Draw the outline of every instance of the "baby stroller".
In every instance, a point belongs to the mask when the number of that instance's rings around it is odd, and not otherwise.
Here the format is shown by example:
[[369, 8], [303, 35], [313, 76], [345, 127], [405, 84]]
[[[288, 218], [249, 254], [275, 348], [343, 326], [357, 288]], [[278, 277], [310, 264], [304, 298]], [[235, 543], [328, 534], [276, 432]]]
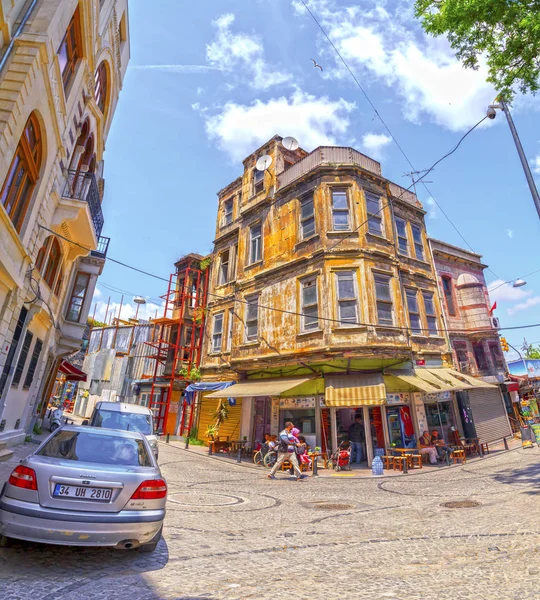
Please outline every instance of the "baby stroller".
[[331, 465], [334, 470], [339, 471], [345, 468], [349, 470], [351, 469], [350, 465], [351, 449], [349, 441], [342, 441], [339, 445], [336, 451], [331, 455], [330, 460]]

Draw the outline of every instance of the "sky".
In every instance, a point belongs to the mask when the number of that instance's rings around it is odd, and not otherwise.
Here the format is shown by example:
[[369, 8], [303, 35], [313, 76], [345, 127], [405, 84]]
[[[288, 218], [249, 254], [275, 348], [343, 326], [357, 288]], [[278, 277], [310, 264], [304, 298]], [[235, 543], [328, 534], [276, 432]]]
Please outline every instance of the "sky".
[[[214, 239], [218, 191], [242, 174], [242, 159], [274, 135], [294, 136], [308, 152], [320, 145], [351, 146], [381, 162], [384, 176], [407, 188], [411, 181], [405, 174], [413, 170], [388, 132], [388, 128], [416, 170], [426, 169], [455, 146], [463, 135], [482, 118], [497, 94], [485, 80], [485, 70], [465, 70], [459, 65], [445, 39], [427, 37], [413, 16], [411, 0], [306, 0], [360, 84], [362, 92], [299, 0], [201, 0], [196, 3], [154, 0], [150, 11], [146, 0], [129, 0], [131, 59], [107, 142], [105, 156], [104, 230], [101, 234], [110, 237], [109, 256], [168, 279], [176, 260], [188, 252], [210, 253]], [[426, 177], [428, 191], [419, 185], [418, 196], [427, 211], [428, 235], [482, 254], [489, 288], [498, 287], [491, 295], [503, 327], [540, 323], [540, 272], [526, 277], [527, 285], [518, 289], [499, 283], [519, 278], [540, 269], [536, 246], [540, 223], [503, 113], [491, 121], [486, 120], [464, 140], [460, 148]], [[122, 292], [126, 292], [121, 317], [126, 319], [135, 313], [134, 294], [148, 298], [138, 316], [147, 317], [162, 312], [160, 296], [165, 293], [167, 283], [107, 262], [94, 297], [97, 318], [103, 318], [108, 297], [117, 315]], [[540, 98], [519, 96], [511, 108], [529, 162], [540, 186]], [[539, 328], [501, 332], [518, 349], [525, 335], [529, 343], [540, 342]], [[324, 69], [313, 67], [312, 58]]]

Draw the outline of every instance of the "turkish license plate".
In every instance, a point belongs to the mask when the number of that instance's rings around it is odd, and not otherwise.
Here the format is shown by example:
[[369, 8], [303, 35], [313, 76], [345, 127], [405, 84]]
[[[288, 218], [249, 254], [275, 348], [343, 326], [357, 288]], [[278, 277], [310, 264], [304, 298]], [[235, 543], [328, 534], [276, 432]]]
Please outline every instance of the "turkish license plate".
[[104, 502], [110, 501], [112, 497], [112, 489], [110, 488], [82, 487], [60, 484], [56, 483], [53, 493], [53, 497], [64, 498], [69, 498], [93, 501]]

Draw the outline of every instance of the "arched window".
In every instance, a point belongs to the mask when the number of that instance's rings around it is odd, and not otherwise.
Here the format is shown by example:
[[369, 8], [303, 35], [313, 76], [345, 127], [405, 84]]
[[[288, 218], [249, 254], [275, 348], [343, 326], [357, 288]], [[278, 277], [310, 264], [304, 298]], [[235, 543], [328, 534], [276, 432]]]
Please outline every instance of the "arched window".
[[7, 212], [16, 230], [20, 231], [35, 185], [38, 180], [42, 157], [42, 143], [40, 129], [36, 116], [32, 114], [26, 124], [24, 132], [19, 142], [0, 193], [0, 201]]
[[[35, 264], [37, 269], [41, 272], [43, 279], [52, 290], [56, 280], [56, 285], [54, 288], [54, 292], [57, 296], [62, 284], [62, 273], [60, 269], [62, 258], [62, 253], [60, 245], [56, 237], [51, 235], [45, 240], [43, 245], [39, 251]], [[57, 277], [60, 270], [58, 280]]]
[[107, 97], [108, 87], [108, 75], [106, 66], [105, 61], [102, 61], [98, 67], [95, 76], [95, 96], [96, 102], [98, 106], [103, 114], [105, 113], [105, 106]]

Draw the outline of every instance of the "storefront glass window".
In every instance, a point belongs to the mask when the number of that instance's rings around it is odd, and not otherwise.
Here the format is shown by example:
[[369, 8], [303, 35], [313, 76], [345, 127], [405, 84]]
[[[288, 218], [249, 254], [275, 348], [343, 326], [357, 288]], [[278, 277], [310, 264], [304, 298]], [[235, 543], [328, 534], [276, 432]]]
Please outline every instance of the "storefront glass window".
[[451, 401], [446, 402], [438, 402], [426, 404], [425, 405], [426, 416], [430, 434], [433, 430], [437, 430], [441, 439], [448, 443], [454, 443], [454, 436], [453, 432], [456, 428], [456, 420], [453, 405]]

